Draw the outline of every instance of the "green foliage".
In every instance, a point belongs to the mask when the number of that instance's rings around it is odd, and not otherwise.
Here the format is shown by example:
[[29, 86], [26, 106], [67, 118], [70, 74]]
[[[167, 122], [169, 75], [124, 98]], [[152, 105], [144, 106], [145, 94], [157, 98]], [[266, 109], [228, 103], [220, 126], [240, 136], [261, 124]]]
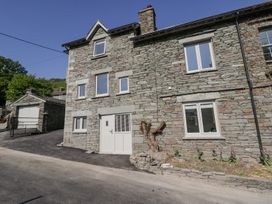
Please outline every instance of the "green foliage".
[[0, 106], [4, 106], [6, 101], [6, 90], [7, 92], [8, 85], [12, 78], [14, 74], [20, 73], [21, 74], [26, 74], [27, 72], [23, 66], [18, 62], [13, 61], [13, 60], [0, 56]]
[[53, 90], [51, 82], [45, 79], [36, 79], [35, 76], [29, 75], [19, 74], [15, 74], [10, 82], [8, 86], [8, 89], [6, 93], [7, 97], [7, 99], [11, 101], [15, 101], [26, 93], [27, 89], [31, 88], [36, 94], [46, 96], [51, 96]]
[[180, 157], [181, 156], [179, 151], [177, 150], [175, 150], [174, 155], [176, 157]]
[[19, 62], [11, 60], [11, 59], [0, 56], [0, 72], [12, 74], [19, 73], [23, 74], [27, 74], [27, 71], [25, 69]]
[[272, 160], [269, 155], [264, 148], [263, 156], [260, 157], [260, 163], [266, 166], [272, 166]]
[[199, 150], [201, 149], [197, 148], [198, 159], [201, 161], [204, 161], [204, 159], [202, 158], [204, 154], [202, 151]]
[[60, 91], [58, 90], [62, 89], [66, 90], [66, 83], [65, 79], [51, 78], [53, 79], [49, 79], [49, 80], [52, 84], [52, 87], [54, 91]]
[[231, 148], [230, 155], [229, 159], [227, 160], [231, 163], [236, 163], [237, 160], [236, 153], [233, 148]]

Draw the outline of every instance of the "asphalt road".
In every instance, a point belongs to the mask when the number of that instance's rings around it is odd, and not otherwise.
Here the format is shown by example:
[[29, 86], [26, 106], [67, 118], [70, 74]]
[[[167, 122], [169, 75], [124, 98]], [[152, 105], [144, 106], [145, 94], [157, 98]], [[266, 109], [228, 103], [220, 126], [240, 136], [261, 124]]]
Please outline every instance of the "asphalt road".
[[64, 147], [60, 147], [56, 146], [63, 141], [63, 130], [57, 130], [48, 133], [29, 136], [21, 137], [15, 137], [11, 138], [9, 135], [9, 132], [4, 132], [0, 133], [0, 147], [4, 147], [10, 149], [42, 155], [54, 157], [66, 160], [76, 161], [86, 163], [103, 166], [133, 170], [136, 168], [130, 163], [128, 155], [89, 154], [85, 153], [86, 151], [79, 149]]
[[142, 203], [191, 203], [195, 204], [216, 203], [260, 203], [272, 204], [272, 196], [271, 192], [262, 193], [258, 192], [253, 192], [206, 183], [200, 180], [196, 180], [187, 178], [179, 178], [163, 175], [156, 175], [135, 171], [98, 166], [89, 164], [65, 160], [2, 148], [0, 148], [0, 204], [9, 204], [28, 203], [32, 204], [55, 203], [75, 204], [86, 203]]

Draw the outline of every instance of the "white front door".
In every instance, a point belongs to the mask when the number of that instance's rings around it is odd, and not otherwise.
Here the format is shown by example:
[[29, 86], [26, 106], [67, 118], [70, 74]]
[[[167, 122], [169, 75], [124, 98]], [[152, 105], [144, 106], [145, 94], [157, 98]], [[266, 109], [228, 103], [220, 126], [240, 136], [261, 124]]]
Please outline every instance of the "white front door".
[[39, 106], [35, 105], [37, 106], [20, 106], [18, 109], [18, 128], [36, 128], [38, 127], [39, 111]]
[[129, 114], [119, 114], [117, 115], [111, 115], [101, 116], [100, 123], [100, 153], [113, 154], [132, 154], [132, 141], [131, 120], [131, 115]]

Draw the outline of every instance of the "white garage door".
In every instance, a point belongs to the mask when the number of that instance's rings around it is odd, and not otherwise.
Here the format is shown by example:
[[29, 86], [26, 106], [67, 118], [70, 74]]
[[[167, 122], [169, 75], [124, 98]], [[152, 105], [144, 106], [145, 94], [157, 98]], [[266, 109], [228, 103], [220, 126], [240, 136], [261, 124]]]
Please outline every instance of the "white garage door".
[[100, 120], [100, 153], [109, 154], [132, 154], [132, 141], [131, 120], [131, 114], [120, 114], [116, 115], [112, 115], [102, 116]]
[[20, 106], [18, 112], [18, 128], [37, 128], [38, 126], [39, 108], [39, 106]]

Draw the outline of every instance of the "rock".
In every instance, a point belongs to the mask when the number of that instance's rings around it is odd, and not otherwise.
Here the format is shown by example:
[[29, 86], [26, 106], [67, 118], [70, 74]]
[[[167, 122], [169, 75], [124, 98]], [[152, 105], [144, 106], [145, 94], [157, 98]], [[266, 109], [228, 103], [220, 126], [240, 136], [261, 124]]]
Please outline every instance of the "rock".
[[163, 163], [162, 165], [161, 163], [161, 168], [165, 168], [163, 169], [169, 168], [173, 168], [173, 166], [169, 163]]
[[89, 150], [84, 153], [91, 154], [96, 153], [94, 151], [90, 150]]
[[61, 143], [57, 144], [57, 147], [63, 147], [63, 143], [64, 144], [62, 141]]

